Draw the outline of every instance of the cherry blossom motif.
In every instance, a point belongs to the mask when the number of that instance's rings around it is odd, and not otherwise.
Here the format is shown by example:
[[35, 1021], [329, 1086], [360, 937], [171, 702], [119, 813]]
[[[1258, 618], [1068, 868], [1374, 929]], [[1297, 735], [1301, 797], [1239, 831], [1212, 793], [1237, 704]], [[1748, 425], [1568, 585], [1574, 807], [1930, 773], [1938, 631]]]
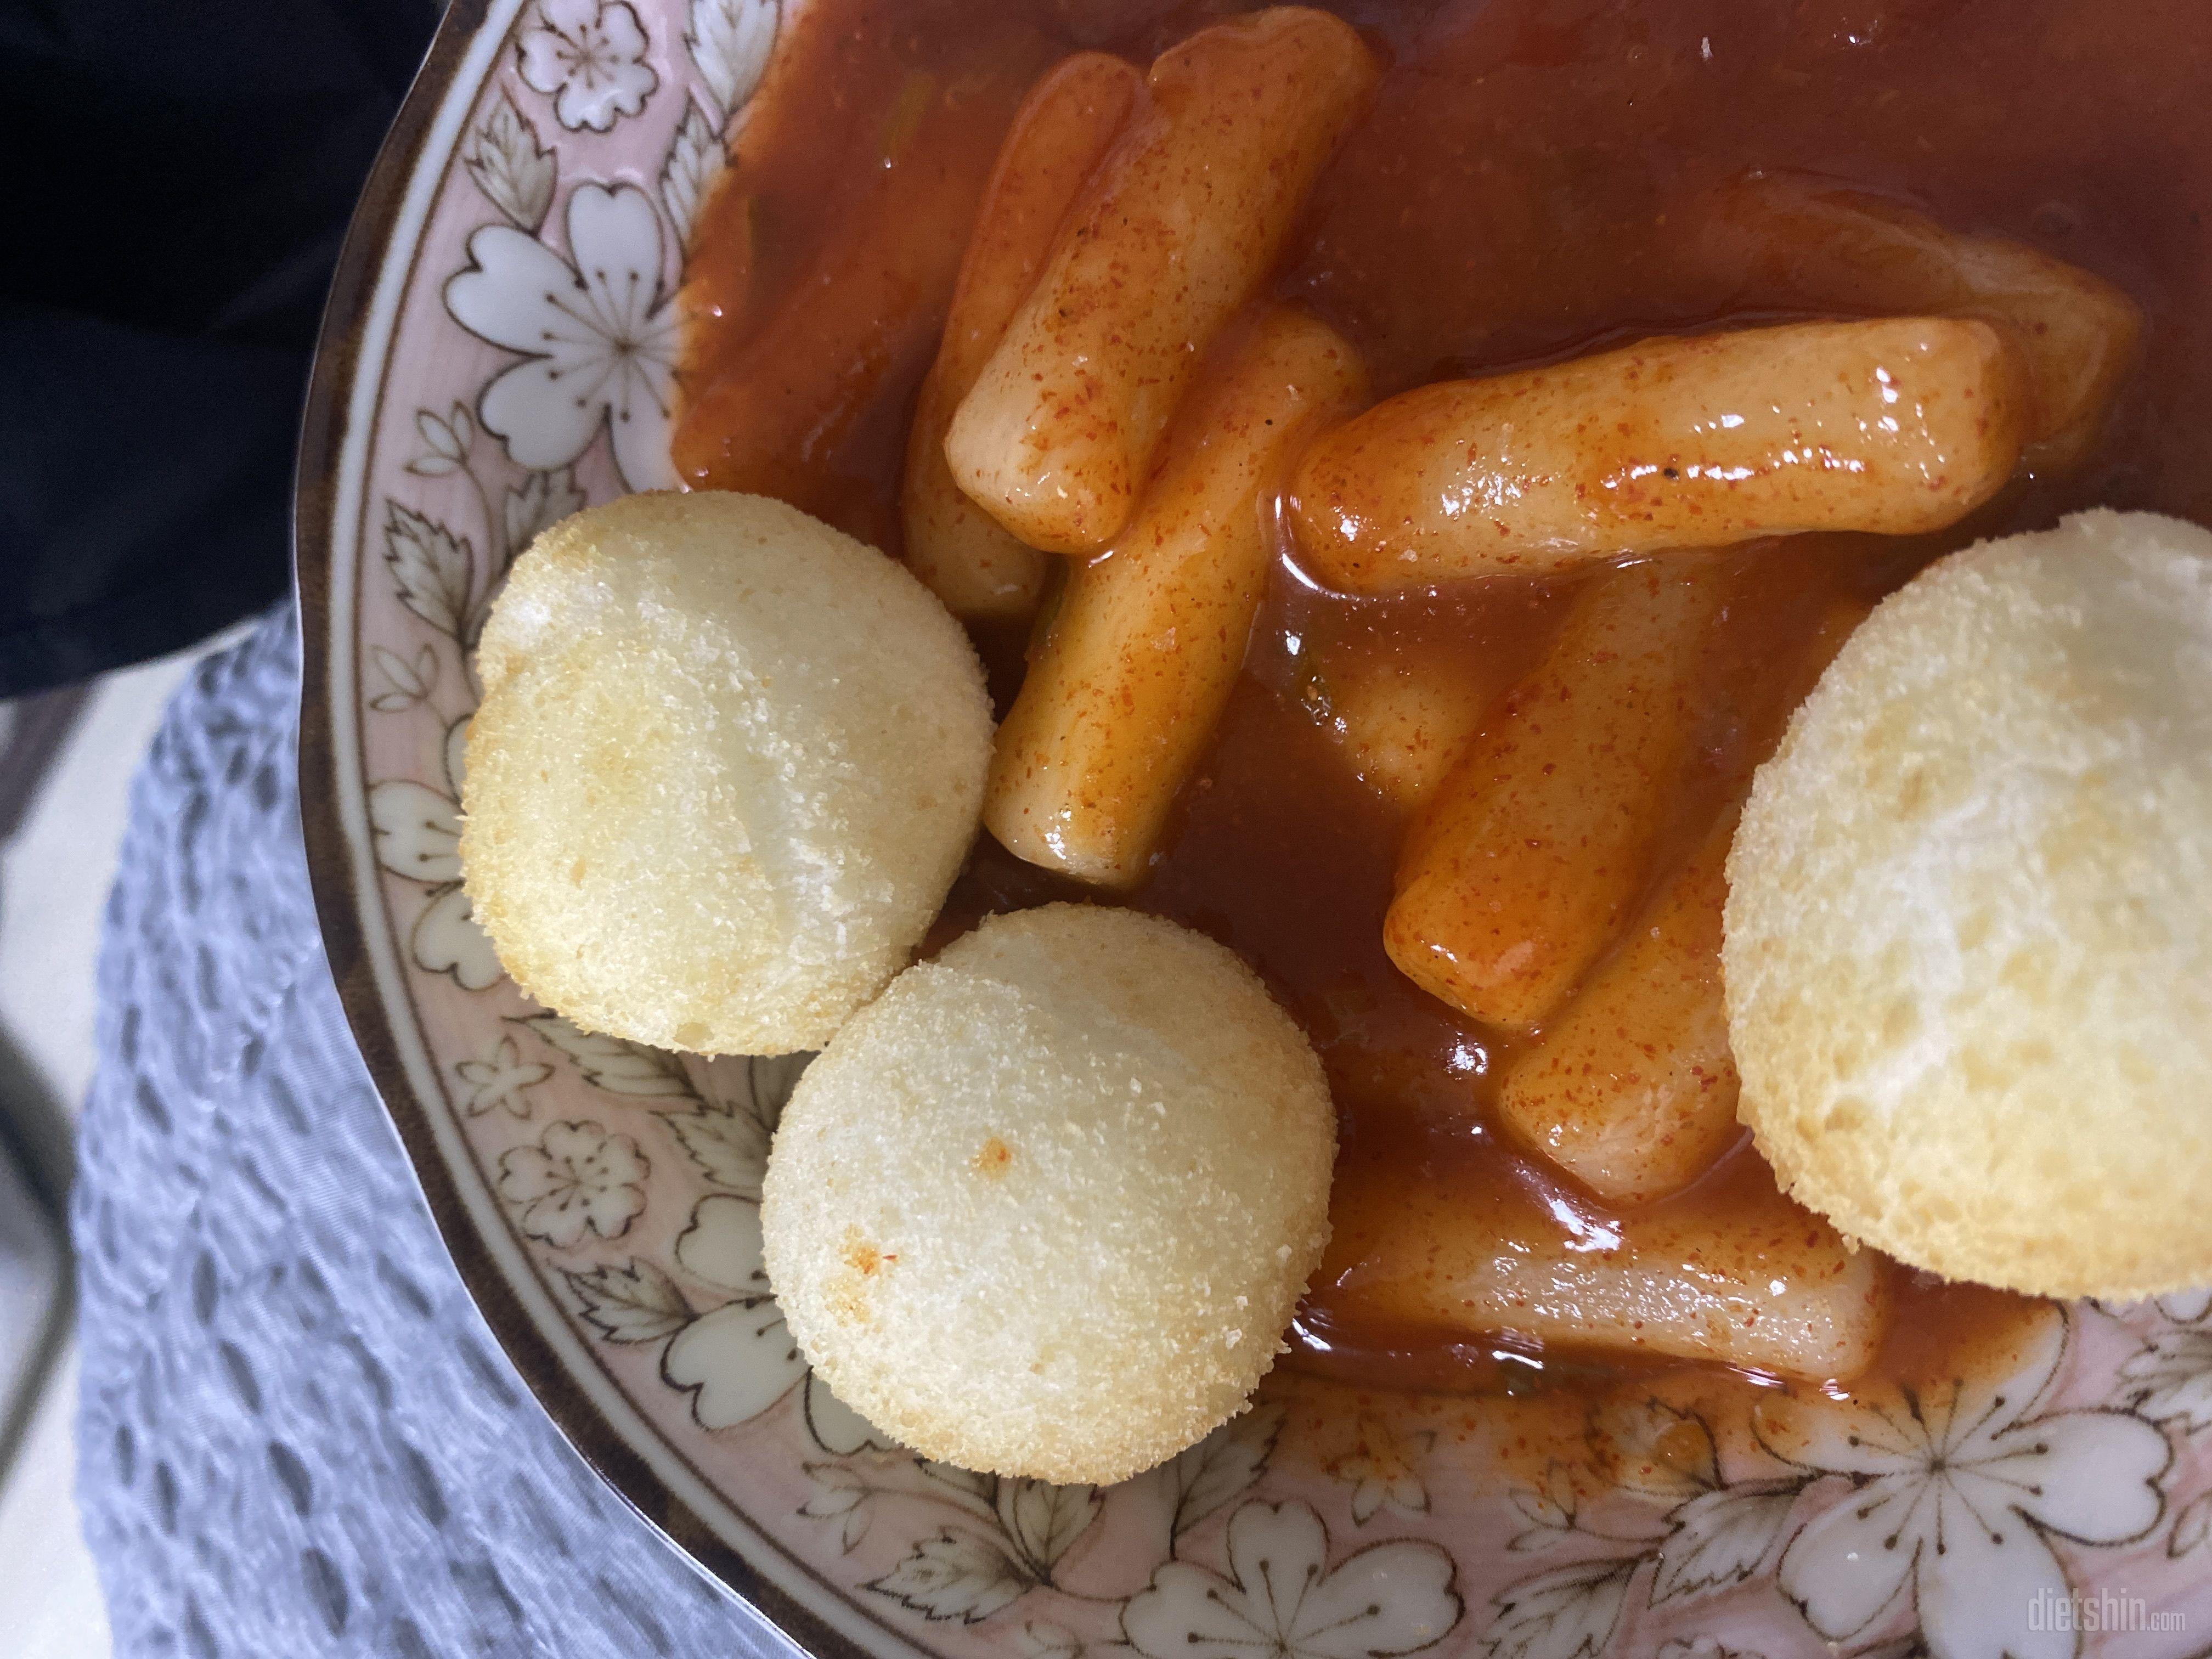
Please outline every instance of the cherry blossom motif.
[[535, 471], [572, 465], [605, 426], [611, 428], [614, 458], [625, 483], [632, 491], [672, 487], [677, 480], [668, 449], [678, 327], [663, 281], [663, 228], [651, 198], [636, 185], [584, 184], [569, 194], [565, 221], [570, 258], [564, 259], [540, 240], [506, 222], [480, 227], [469, 239], [470, 265], [450, 279], [444, 292], [447, 310], [463, 326], [495, 345], [526, 356], [485, 386], [477, 407], [482, 426], [500, 437], [518, 465]]
[[483, 1053], [480, 1059], [459, 1060], [453, 1068], [469, 1086], [469, 1097], [461, 1103], [461, 1109], [472, 1117], [479, 1117], [496, 1105], [503, 1107], [514, 1117], [530, 1116], [530, 1091], [553, 1075], [553, 1068], [539, 1060], [525, 1060], [512, 1036], [503, 1036]]
[[596, 1121], [567, 1121], [550, 1125], [538, 1146], [512, 1148], [500, 1160], [497, 1188], [502, 1197], [523, 1207], [520, 1223], [524, 1232], [558, 1249], [574, 1248], [588, 1231], [604, 1239], [619, 1237], [645, 1206], [644, 1182], [650, 1166], [630, 1136], [609, 1133]]
[[2204, 1322], [2212, 1313], [2212, 1287], [2171, 1293], [2153, 1298], [2154, 1304], [2164, 1316], [2176, 1323], [2191, 1324]]
[[2178, 1325], [2203, 1324], [2212, 1315], [2212, 1287], [2171, 1292], [2134, 1301], [2117, 1301], [2107, 1298], [2090, 1298], [2090, 1304], [2114, 1319], [2127, 1322], [2139, 1322], [2147, 1319], [2162, 1320]]
[[663, 1376], [674, 1388], [692, 1391], [694, 1418], [708, 1430], [732, 1427], [770, 1408], [804, 1378], [803, 1411], [809, 1430], [823, 1449], [839, 1455], [894, 1448], [860, 1416], [836, 1399], [807, 1367], [769, 1289], [757, 1203], [719, 1193], [701, 1199], [673, 1249], [677, 1261], [688, 1273], [738, 1298], [691, 1322], [674, 1336], [662, 1361]]
[[392, 780], [374, 785], [370, 793], [370, 818], [379, 863], [392, 873], [419, 882], [437, 885], [459, 878], [458, 809], [453, 802], [440, 792], [411, 780]]
[[1231, 1516], [1225, 1537], [1230, 1579], [1185, 1561], [1170, 1561], [1157, 1570], [1148, 1588], [1128, 1601], [1122, 1613], [1123, 1633], [1146, 1659], [1377, 1659], [1413, 1652], [1438, 1642], [1457, 1622], [1462, 1611], [1451, 1557], [1431, 1542], [1407, 1540], [1375, 1544], [1328, 1569], [1327, 1528], [1310, 1505], [1293, 1500], [1279, 1505], [1249, 1503]]
[[836, 1397], [817, 1375], [809, 1370], [802, 1398], [805, 1418], [810, 1433], [820, 1448], [836, 1455], [850, 1455], [866, 1450], [885, 1452], [897, 1449], [896, 1443], [880, 1433], [861, 1416]]
[[418, 965], [429, 972], [451, 974], [463, 989], [485, 990], [506, 976], [488, 937], [475, 921], [462, 883], [458, 846], [460, 830], [459, 788], [467, 724], [465, 717], [449, 726], [444, 747], [447, 789], [446, 793], [409, 779], [379, 781], [368, 792], [368, 808], [377, 862], [389, 872], [429, 887], [429, 900], [410, 931], [410, 953]]
[[536, 91], [553, 98], [556, 116], [564, 128], [605, 132], [622, 117], [639, 114], [659, 82], [656, 71], [642, 61], [648, 44], [634, 9], [623, 0], [538, 0], [518, 35], [517, 52], [521, 78]]
[[1778, 1583], [1820, 1635], [1838, 1641], [1866, 1632], [1905, 1595], [1912, 1598], [1923, 1641], [1935, 1659], [2069, 1659], [2075, 1650], [2073, 1632], [2034, 1628], [2033, 1608], [2065, 1600], [2072, 1588], [2064, 1565], [2048, 1540], [2052, 1534], [2091, 1545], [2137, 1540], [2158, 1524], [2165, 1503], [2159, 1483], [2172, 1456], [2166, 1437], [2139, 1415], [2089, 1408], [2038, 1414], [2065, 1349], [2066, 1323], [2054, 1317], [2028, 1362], [2012, 1377], [1805, 1413], [1806, 1442], [1790, 1459], [1814, 1471], [1849, 1476], [1856, 1489], [1804, 1526], [1784, 1551]]
[[2166, 1553], [2169, 1558], [2177, 1559], [2203, 1548], [2212, 1539], [2212, 1491], [2191, 1498], [2178, 1512], [2167, 1540]]

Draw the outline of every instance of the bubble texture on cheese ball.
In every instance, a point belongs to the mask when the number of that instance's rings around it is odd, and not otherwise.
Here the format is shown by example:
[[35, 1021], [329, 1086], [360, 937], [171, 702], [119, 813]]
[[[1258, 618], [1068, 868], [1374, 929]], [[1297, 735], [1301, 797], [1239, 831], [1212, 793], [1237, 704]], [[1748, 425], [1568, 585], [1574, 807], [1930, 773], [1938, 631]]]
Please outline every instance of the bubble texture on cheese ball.
[[517, 562], [483, 630], [477, 666], [485, 696], [467, 738], [461, 855], [471, 905], [519, 986], [582, 1028], [661, 1047], [709, 1053], [776, 1054], [819, 1047], [903, 965], [934, 917], [975, 835], [993, 726], [980, 663], [961, 628], [918, 581], [886, 556], [779, 501], [740, 494], [637, 495], [580, 513], [548, 530]]
[[1723, 965], [1743, 1118], [1794, 1195], [1867, 1243], [1946, 1276], [2051, 1295], [2132, 1297], [2212, 1282], [2212, 533], [2172, 519], [2100, 511], [2067, 519], [2054, 530], [1979, 544], [1941, 562], [1886, 602], [1847, 643], [1757, 781], [1731, 855]]
[[794, 1335], [837, 1397], [908, 1446], [962, 1468], [1066, 1482], [1112, 1482], [1165, 1460], [1241, 1410], [1280, 1349], [1292, 1310], [1326, 1242], [1335, 1121], [1320, 1064], [1303, 1035], [1233, 953], [1166, 921], [1112, 908], [1060, 905], [995, 918], [901, 977], [814, 1061], [787, 1106], [771, 1156], [763, 1210], [769, 1274]]

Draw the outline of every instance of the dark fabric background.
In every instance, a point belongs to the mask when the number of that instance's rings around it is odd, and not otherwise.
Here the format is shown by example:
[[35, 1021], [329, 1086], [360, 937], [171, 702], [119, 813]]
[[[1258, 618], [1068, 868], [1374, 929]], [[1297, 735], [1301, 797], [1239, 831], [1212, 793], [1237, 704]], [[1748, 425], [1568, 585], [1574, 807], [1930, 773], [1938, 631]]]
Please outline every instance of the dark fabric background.
[[184, 645], [270, 601], [287, 583], [290, 475], [299, 409], [323, 298], [355, 197], [438, 18], [435, 0], [0, 0], [0, 192], [9, 228], [0, 235], [0, 697], [58, 684]]

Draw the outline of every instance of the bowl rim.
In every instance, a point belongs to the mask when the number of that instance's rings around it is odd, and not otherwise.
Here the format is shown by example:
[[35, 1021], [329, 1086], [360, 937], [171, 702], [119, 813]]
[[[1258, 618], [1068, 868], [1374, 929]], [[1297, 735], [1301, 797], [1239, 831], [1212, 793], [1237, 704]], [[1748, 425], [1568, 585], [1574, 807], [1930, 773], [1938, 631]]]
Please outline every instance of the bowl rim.
[[642, 1522], [787, 1640], [826, 1659], [879, 1659], [884, 1648], [861, 1644], [770, 1580], [672, 1488], [592, 1403], [507, 1280], [474, 1223], [407, 1070], [378, 987], [362, 924], [364, 895], [337, 792], [337, 748], [329, 644], [333, 619], [333, 522], [340, 507], [338, 480], [370, 308], [435, 120], [487, 27], [506, 24], [504, 0], [451, 0], [380, 145], [349, 222], [321, 315], [297, 438], [290, 520], [293, 596], [301, 629], [297, 752], [299, 809], [309, 882], [325, 957], [351, 1034], [383, 1108], [396, 1128], [438, 1233], [473, 1304], [528, 1390], [565, 1441]]
[[[379, 150], [344, 235], [321, 318], [298, 434], [291, 518], [294, 594], [301, 630], [297, 747], [299, 811], [319, 931], [342, 1008], [377, 1096], [394, 1126], [440, 1237], [475, 1307], [524, 1384], [582, 1461], [693, 1570], [711, 1577], [776, 1639], [823, 1659], [930, 1659], [946, 1650], [896, 1625], [781, 1548], [732, 1494], [704, 1482], [690, 1495], [654, 1464], [650, 1442], [629, 1435], [592, 1394], [510, 1274], [450, 1161], [433, 1096], [422, 1090], [404, 1018], [395, 1018], [374, 934], [382, 911], [363, 814], [349, 811], [343, 764], [352, 759], [360, 708], [333, 702], [349, 690], [350, 663], [334, 651], [333, 628], [351, 617], [356, 599], [337, 584], [337, 560], [348, 556], [347, 582], [361, 582], [370, 556], [348, 541], [339, 514], [352, 512], [348, 454], [368, 441], [353, 422], [374, 416], [396, 354], [376, 334], [375, 310], [391, 284], [404, 289], [421, 255], [409, 232], [410, 204], [423, 194], [426, 162], [440, 161], [439, 133], [459, 90], [471, 102], [498, 62], [510, 23], [532, 0], [452, 0]], [[2130, 1544], [2152, 1537], [2181, 1499], [2156, 1481], [2161, 1509], [2151, 1528], [2135, 1539], [2075, 1540]], [[1485, 1634], [1471, 1624], [1457, 1630], [1455, 1650], [1486, 1644]], [[2069, 1594], [2100, 1587], [2069, 1571], [2062, 1579]], [[710, 1518], [724, 1506], [743, 1524], [732, 1528]], [[1774, 1564], [1739, 1578], [1773, 1579], [1779, 1563]], [[805, 0], [782, 0], [787, 19]], [[1458, 1581], [1469, 1601], [1477, 1580]], [[2185, 1434], [2168, 1456], [2179, 1462]]]

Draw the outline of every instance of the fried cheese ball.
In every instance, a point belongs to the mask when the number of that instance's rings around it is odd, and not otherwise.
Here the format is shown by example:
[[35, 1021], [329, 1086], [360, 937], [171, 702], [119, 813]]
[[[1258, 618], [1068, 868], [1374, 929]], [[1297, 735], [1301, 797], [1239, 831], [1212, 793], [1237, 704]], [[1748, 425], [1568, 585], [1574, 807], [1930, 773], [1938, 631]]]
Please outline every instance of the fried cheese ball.
[[2172, 519], [2099, 510], [2064, 520], [2055, 530], [1982, 544], [1941, 562], [1881, 605], [1848, 641], [1759, 775], [1729, 859], [1723, 968], [1742, 1118], [1792, 1194], [1864, 1243], [1945, 1276], [2053, 1296], [2136, 1297], [2212, 1282], [2212, 533]]
[[1279, 1350], [1296, 1303], [1326, 1243], [1335, 1121], [1322, 1068], [1306, 1038], [1227, 949], [1166, 921], [1120, 909], [1063, 904], [995, 918], [903, 975], [847, 1027], [806, 1073], [787, 1107], [772, 1150], [762, 1209], [769, 1276], [795, 1338], [838, 1399], [915, 1450], [965, 1468], [1063, 1482], [1114, 1482], [1170, 1458], [1243, 1409]]
[[903, 966], [936, 914], [975, 833], [993, 726], [981, 665], [962, 629], [914, 577], [883, 555], [781, 502], [743, 494], [636, 495], [580, 513], [546, 531], [517, 562], [483, 630], [477, 665], [484, 695], [467, 739], [461, 858], [472, 910], [520, 987], [580, 1027], [670, 1049], [771, 1054], [817, 1048]]

